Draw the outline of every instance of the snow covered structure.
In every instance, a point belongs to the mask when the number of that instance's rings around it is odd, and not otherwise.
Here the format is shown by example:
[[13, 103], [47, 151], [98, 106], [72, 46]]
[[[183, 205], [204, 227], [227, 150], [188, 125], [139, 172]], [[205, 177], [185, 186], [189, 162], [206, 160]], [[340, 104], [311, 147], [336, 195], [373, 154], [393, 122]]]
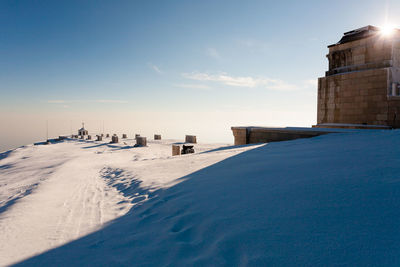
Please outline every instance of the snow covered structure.
[[83, 136], [88, 135], [88, 131], [84, 128], [84, 123], [82, 123], [82, 128], [78, 130], [78, 134], [79, 136]]
[[338, 43], [328, 46], [329, 50], [327, 57], [329, 61], [329, 69], [324, 77], [318, 79], [318, 98], [317, 127], [365, 128], [378, 127], [385, 128], [393, 127], [400, 128], [400, 30], [394, 29], [388, 32], [373, 26], [367, 26], [362, 28], [347, 32]]

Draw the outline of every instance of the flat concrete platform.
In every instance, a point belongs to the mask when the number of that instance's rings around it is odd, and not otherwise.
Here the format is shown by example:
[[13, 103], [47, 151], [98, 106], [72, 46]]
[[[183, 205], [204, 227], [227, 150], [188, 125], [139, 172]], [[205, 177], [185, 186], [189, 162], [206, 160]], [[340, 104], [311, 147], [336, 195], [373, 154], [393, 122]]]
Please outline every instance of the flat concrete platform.
[[265, 143], [283, 141], [292, 140], [302, 138], [309, 138], [331, 133], [348, 132], [352, 130], [348, 129], [340, 129], [318, 128], [287, 127], [283, 128], [269, 127], [258, 127], [252, 126], [244, 127], [241, 126], [237, 127], [231, 127], [234, 137], [234, 145], [241, 145], [257, 143]]

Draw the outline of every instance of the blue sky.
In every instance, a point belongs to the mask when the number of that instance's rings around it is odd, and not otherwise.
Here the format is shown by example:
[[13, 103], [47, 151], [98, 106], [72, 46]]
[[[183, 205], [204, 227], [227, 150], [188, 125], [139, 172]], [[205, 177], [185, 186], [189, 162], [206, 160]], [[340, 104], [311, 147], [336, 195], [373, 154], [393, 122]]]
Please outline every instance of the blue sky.
[[[212, 114], [223, 114], [219, 131], [222, 140], [231, 137], [227, 124], [298, 125], [310, 126], [316, 119], [316, 78], [323, 76], [327, 68], [327, 45], [337, 42], [344, 32], [370, 24], [380, 26], [387, 21], [396, 26], [400, 24], [396, 16], [400, 10], [400, 2], [394, 1], [203, 1], [0, 1], [0, 119], [9, 131], [16, 131], [15, 124], [24, 124], [25, 119], [40, 125], [46, 120], [54, 120], [54, 134], [59, 134], [66, 121], [73, 121], [74, 127], [82, 120], [91, 121], [99, 120], [100, 115], [110, 125], [125, 116], [139, 117], [151, 112], [165, 115], [164, 122], [170, 113], [176, 125], [184, 124], [188, 118], [179, 119], [179, 113], [195, 112], [194, 119], [200, 124], [186, 130], [195, 132], [208, 127], [206, 121], [215, 119]], [[137, 119], [136, 126], [146, 132], [146, 125]], [[236, 120], [238, 113], [247, 115]]]

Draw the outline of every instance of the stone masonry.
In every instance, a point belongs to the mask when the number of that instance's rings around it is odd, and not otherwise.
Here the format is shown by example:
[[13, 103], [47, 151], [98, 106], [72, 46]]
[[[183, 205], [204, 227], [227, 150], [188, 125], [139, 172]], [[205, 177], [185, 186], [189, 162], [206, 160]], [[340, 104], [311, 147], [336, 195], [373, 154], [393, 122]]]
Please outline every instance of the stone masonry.
[[303, 128], [278, 128], [256, 127], [231, 127], [234, 137], [234, 145], [241, 145], [259, 143], [266, 143], [283, 141], [292, 140], [303, 138], [309, 138], [334, 132], [335, 131], [328, 131], [320, 129]]
[[318, 98], [317, 127], [331, 127], [335, 124], [369, 126], [378, 125], [394, 127], [400, 127], [400, 94], [399, 90], [400, 80], [400, 30], [393, 30], [393, 34], [385, 35], [376, 27], [368, 26], [344, 34], [343, 38], [336, 44], [329, 46], [329, 53], [327, 57], [329, 61], [329, 69], [324, 77], [318, 79]]

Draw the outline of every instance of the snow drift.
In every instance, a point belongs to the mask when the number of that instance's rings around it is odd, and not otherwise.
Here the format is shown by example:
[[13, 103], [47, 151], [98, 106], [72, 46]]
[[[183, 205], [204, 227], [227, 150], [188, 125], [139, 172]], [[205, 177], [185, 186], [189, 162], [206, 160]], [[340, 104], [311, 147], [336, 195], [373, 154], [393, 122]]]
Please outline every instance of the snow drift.
[[[399, 228], [400, 208], [400, 131], [361, 131], [347, 134], [333, 134], [307, 139], [238, 148], [233, 147], [210, 149], [196, 154], [172, 159], [161, 155], [153, 159], [158, 164], [149, 164], [138, 156], [137, 161], [142, 161], [138, 170], [128, 168], [132, 162], [131, 153], [127, 162], [110, 164], [101, 171], [105, 183], [115, 189], [131, 205], [129, 211], [93, 232], [76, 240], [20, 262], [17, 266], [65, 265], [186, 266], [190, 265], [269, 266], [319, 266], [339, 265], [362, 266], [398, 266], [400, 262], [400, 232]], [[201, 169], [190, 172], [178, 179], [179, 173], [170, 173], [191, 164]], [[163, 180], [164, 175], [170, 177], [167, 181]], [[210, 164], [211, 158], [216, 163]]]

